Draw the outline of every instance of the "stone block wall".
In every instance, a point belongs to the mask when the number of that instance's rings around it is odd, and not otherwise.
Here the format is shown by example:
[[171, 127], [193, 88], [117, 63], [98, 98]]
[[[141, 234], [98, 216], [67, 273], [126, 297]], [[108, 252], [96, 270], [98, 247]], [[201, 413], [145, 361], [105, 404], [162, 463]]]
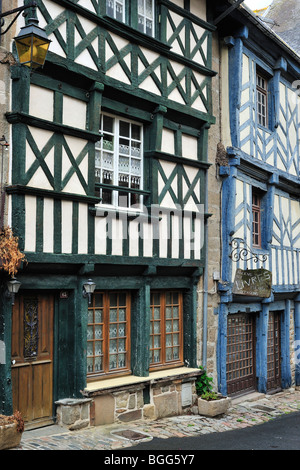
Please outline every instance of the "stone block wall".
[[92, 400], [87, 398], [83, 399], [64, 399], [60, 400], [55, 403], [57, 407], [56, 411], [57, 415], [57, 424], [70, 430], [76, 430], [84, 428], [90, 426], [90, 405]]
[[91, 425], [100, 425], [111, 424], [117, 422], [124, 423], [140, 419], [159, 419], [164, 417], [173, 416], [189, 413], [198, 413], [195, 379], [183, 382], [181, 379], [173, 380], [160, 381], [153, 383], [143, 383], [121, 389], [117, 389], [107, 390], [94, 394], [91, 406]]

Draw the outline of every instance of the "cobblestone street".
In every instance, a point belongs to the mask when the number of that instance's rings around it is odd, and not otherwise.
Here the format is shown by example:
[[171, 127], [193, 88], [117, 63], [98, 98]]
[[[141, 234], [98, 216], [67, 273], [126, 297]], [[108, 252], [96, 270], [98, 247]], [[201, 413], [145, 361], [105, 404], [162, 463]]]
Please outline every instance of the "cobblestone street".
[[51, 426], [37, 430], [24, 432], [20, 446], [12, 450], [115, 450], [134, 446], [144, 439], [148, 440], [155, 437], [163, 439], [174, 437], [194, 436], [216, 432], [220, 432], [254, 426], [284, 414], [300, 410], [300, 390], [291, 389], [273, 395], [253, 394], [233, 400], [232, 405], [227, 414], [216, 418], [208, 418], [198, 415], [185, 415], [161, 419], [156, 421], [142, 420], [130, 422], [126, 424], [116, 423], [111, 425], [91, 427], [80, 431], [67, 431], [57, 426]]

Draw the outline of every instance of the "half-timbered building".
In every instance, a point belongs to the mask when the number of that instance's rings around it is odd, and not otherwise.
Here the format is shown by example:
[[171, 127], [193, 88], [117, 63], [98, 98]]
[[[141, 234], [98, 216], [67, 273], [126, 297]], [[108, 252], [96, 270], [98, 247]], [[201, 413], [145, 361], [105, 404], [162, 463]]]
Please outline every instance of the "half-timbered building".
[[[6, 117], [11, 129], [11, 174], [6, 190], [10, 224], [26, 257], [17, 275], [21, 285], [12, 310], [11, 300], [2, 295], [4, 331], [2, 338], [6, 344], [6, 367], [1, 376], [3, 395], [3, 412], [20, 409], [28, 425], [36, 426], [52, 422], [58, 405], [80, 403], [80, 399], [91, 400], [91, 423], [99, 424], [142, 417], [181, 413], [192, 406], [195, 392], [194, 383], [199, 373], [197, 354], [197, 285], [205, 267], [204, 245], [207, 215], [206, 177], [209, 166], [207, 155], [208, 131], [214, 120], [211, 101], [212, 59], [211, 50], [213, 25], [207, 21], [207, 9], [205, 0], [37, 0], [37, 9], [32, 11], [52, 41], [45, 66], [32, 72], [27, 66], [11, 66], [11, 107]], [[94, 293], [87, 298], [88, 285], [95, 286]], [[20, 17], [18, 26], [23, 26], [24, 18]]]
[[[223, 179], [222, 196], [222, 279], [219, 285], [221, 299], [218, 311], [218, 351], [217, 356], [219, 389], [225, 394], [232, 395], [256, 390], [267, 393], [299, 383], [299, 360], [297, 351], [299, 343], [300, 287], [300, 180], [299, 131], [300, 115], [298, 86], [300, 66], [300, 58], [290, 46], [285, 43], [263, 22], [246, 7], [235, 5], [235, 9], [217, 24], [221, 47], [222, 105], [222, 129], [223, 143], [227, 153], [227, 160], [220, 165], [219, 173]], [[216, 16], [221, 17], [224, 11], [224, 2], [216, 2]]]

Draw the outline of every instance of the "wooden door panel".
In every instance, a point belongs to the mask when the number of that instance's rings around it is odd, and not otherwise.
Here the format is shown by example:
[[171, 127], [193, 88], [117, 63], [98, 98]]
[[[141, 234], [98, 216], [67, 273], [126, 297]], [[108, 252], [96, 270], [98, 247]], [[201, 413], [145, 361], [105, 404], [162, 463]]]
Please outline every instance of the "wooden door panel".
[[21, 412], [28, 429], [34, 427], [34, 423], [44, 424], [47, 420], [51, 421], [53, 412], [53, 320], [54, 300], [52, 295], [41, 295], [28, 296], [19, 295], [13, 311], [12, 334], [12, 361], [13, 407]]
[[31, 419], [30, 406], [31, 400], [29, 399], [30, 391], [30, 366], [21, 366], [19, 367], [13, 367], [12, 370], [13, 397], [13, 406], [14, 410], [18, 409], [21, 413], [23, 418], [26, 422]]
[[255, 362], [255, 314], [240, 314], [228, 315], [227, 340], [227, 353], [226, 364], [227, 368], [226, 372], [227, 382], [227, 391], [228, 395], [240, 394], [255, 390], [256, 385]]

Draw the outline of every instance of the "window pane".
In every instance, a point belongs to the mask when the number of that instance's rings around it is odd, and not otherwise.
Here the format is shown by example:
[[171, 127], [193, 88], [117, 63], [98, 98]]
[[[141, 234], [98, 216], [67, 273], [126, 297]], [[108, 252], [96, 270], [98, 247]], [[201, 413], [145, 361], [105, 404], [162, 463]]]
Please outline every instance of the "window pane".
[[136, 193], [129, 191], [124, 191], [110, 190], [106, 185], [125, 187], [129, 189], [142, 189], [143, 162], [142, 157], [142, 126], [137, 124], [104, 115], [101, 115], [101, 126], [100, 131], [103, 135], [100, 141], [95, 144], [95, 182], [104, 186], [99, 189], [96, 187], [95, 195], [100, 196], [102, 204], [110, 204], [122, 207], [129, 207], [135, 204], [142, 203], [142, 196]]
[[151, 292], [151, 303], [150, 307], [151, 311], [150, 318], [151, 322], [150, 337], [150, 363], [152, 366], [157, 365], [163, 366], [176, 361], [182, 361], [182, 331], [181, 327], [182, 295], [178, 292], [169, 291], [165, 292]]
[[106, 132], [113, 133], [114, 131], [114, 118], [111, 117], [106, 115], [102, 115], [103, 119], [103, 131]]
[[130, 126], [129, 122], [124, 121], [120, 121], [120, 136], [125, 137], [130, 137]]
[[256, 246], [260, 247], [261, 245], [261, 199], [260, 195], [254, 192], [253, 191], [252, 198], [252, 242], [254, 246]]
[[267, 80], [262, 77], [259, 75], [257, 75], [256, 86], [257, 84], [257, 120], [258, 124], [263, 126], [266, 127], [267, 125], [267, 115], [268, 111], [267, 104], [267, 96], [268, 84]]
[[106, 0], [106, 13], [111, 17], [124, 22], [125, 17], [125, 13], [124, 9], [125, 7], [124, 0]]
[[130, 329], [128, 304], [129, 294], [113, 292], [104, 294], [95, 293], [93, 297], [93, 305], [88, 309], [87, 346], [87, 370], [88, 374], [94, 374], [108, 372], [111, 370], [128, 369], [129, 359], [128, 354]]
[[154, 36], [154, 4], [153, 0], [138, 0], [138, 27], [139, 31], [151, 36]]
[[111, 293], [109, 297], [110, 306], [113, 307], [117, 306], [118, 304], [118, 294], [116, 293]]

